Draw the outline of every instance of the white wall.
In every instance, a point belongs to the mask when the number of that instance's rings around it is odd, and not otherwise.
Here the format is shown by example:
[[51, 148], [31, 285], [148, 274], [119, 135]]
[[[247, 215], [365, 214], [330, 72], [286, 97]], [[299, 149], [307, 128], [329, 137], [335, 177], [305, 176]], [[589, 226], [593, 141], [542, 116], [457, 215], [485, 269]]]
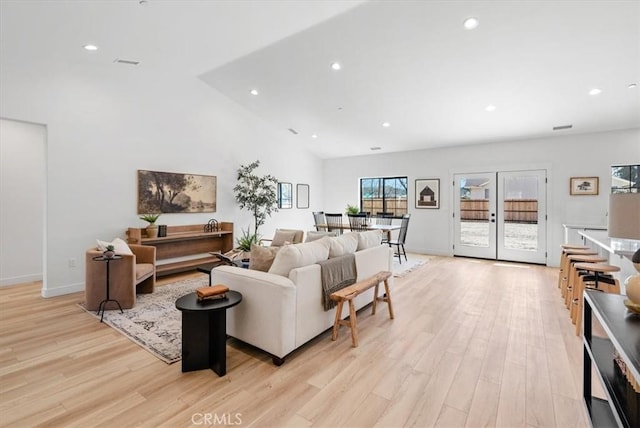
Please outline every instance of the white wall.
[[[0, 117], [46, 124], [48, 130], [46, 267], [42, 295], [46, 297], [84, 290], [84, 253], [98, 238], [110, 240], [117, 236], [123, 237], [127, 227], [142, 227], [145, 223], [138, 219], [136, 211], [137, 187], [136, 169], [194, 173], [217, 176], [217, 212], [212, 214], [164, 214], [159, 223], [170, 225], [204, 223], [210, 218], [234, 222], [236, 234], [251, 224], [251, 214], [238, 209], [232, 193], [238, 166], [260, 158], [262, 164], [258, 173], [271, 173], [283, 181], [311, 184], [311, 204], [308, 210], [293, 209], [276, 213], [260, 231], [268, 237], [276, 227], [312, 227], [312, 210], [320, 208], [322, 197], [322, 161], [298, 147], [299, 141], [286, 130], [275, 130], [192, 76], [151, 74], [143, 68], [93, 65], [71, 71], [44, 67], [27, 72], [5, 67], [0, 77]], [[77, 261], [76, 268], [69, 267], [69, 258]], [[15, 262], [13, 255], [7, 255], [6, 264]]]
[[[328, 160], [324, 162], [325, 211], [343, 212], [347, 203], [354, 204], [358, 202], [359, 179], [365, 177], [388, 176], [409, 176], [409, 211], [412, 215], [407, 238], [407, 249], [421, 253], [445, 255], [452, 255], [452, 174], [459, 172], [473, 172], [518, 169], [547, 169], [549, 182], [547, 195], [549, 220], [547, 234], [548, 264], [555, 266], [560, 262], [558, 249], [563, 239], [562, 223], [577, 223], [602, 225], [607, 223], [608, 195], [611, 182], [609, 166], [617, 164], [640, 164], [640, 129], [509, 142], [376, 155]], [[440, 178], [441, 188], [441, 208], [437, 210], [414, 209], [414, 179]], [[573, 176], [600, 176], [600, 192], [598, 196], [569, 196], [569, 179]]]
[[36, 124], [0, 119], [0, 286], [41, 280], [43, 275], [43, 253], [45, 182], [45, 159], [46, 127]]

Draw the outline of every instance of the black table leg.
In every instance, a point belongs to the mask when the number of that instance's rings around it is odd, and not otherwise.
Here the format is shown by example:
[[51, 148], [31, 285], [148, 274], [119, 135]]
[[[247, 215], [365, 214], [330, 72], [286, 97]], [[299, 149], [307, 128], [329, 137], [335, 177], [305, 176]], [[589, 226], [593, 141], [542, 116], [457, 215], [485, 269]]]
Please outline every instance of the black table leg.
[[226, 372], [226, 310], [206, 312], [182, 312], [182, 371], [186, 372], [210, 368], [220, 376], [224, 376]]

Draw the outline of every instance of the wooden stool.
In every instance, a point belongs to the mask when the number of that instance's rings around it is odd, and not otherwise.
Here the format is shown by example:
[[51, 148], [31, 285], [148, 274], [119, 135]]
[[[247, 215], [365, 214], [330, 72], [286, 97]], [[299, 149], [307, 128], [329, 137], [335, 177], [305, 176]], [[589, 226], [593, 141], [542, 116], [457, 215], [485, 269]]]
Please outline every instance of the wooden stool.
[[586, 246], [582, 245], [564, 244], [561, 245], [562, 251], [561, 250], [560, 268], [558, 282], [558, 288], [561, 288], [561, 284], [563, 276], [563, 268], [565, 261], [566, 256], [568, 251], [573, 250], [589, 250], [590, 248]]
[[605, 262], [609, 259], [598, 255], [587, 255], [574, 254], [566, 256], [567, 260], [566, 266], [567, 270], [567, 280], [564, 282], [565, 286], [564, 294], [565, 300], [565, 305], [569, 310], [571, 307], [571, 303], [573, 296], [573, 291], [578, 274], [578, 270], [574, 268], [576, 263], [598, 263]]
[[[332, 340], [336, 341], [338, 334], [339, 326], [344, 325], [349, 326], [351, 330], [352, 340], [352, 347], [358, 347], [358, 339], [356, 315], [353, 299], [375, 285], [372, 309], [372, 316], [376, 311], [376, 305], [378, 300], [387, 301], [390, 318], [394, 319], [393, 311], [388, 280], [391, 275], [390, 271], [381, 271], [374, 276], [346, 287], [331, 294], [330, 298], [337, 302], [337, 307], [333, 329]], [[343, 303], [349, 301], [349, 321], [343, 320], [341, 318]], [[378, 297], [379, 283], [384, 281], [385, 293], [384, 297]]]
[[620, 267], [605, 264], [585, 263], [575, 263], [574, 268], [578, 270], [582, 270], [593, 273], [593, 275], [584, 275], [578, 278], [574, 291], [571, 310], [572, 320], [576, 326], [576, 335], [581, 335], [583, 304], [583, 292], [585, 288], [594, 289], [607, 293], [620, 294], [620, 288], [618, 280], [609, 276], [605, 276], [604, 274], [620, 271]]
[[568, 256], [573, 255], [598, 255], [597, 251], [589, 249], [564, 249], [563, 251], [559, 277], [559, 286], [561, 290], [561, 295], [564, 299], [566, 296], [566, 292], [569, 270]]

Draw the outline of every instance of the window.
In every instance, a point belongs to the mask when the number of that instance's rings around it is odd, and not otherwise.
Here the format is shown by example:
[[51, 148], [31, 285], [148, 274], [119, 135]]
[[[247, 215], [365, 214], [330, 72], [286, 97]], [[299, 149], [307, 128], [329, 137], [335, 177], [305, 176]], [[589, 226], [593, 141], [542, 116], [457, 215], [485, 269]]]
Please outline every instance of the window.
[[407, 213], [408, 200], [407, 193], [407, 177], [380, 177], [376, 178], [364, 178], [360, 180], [360, 193], [361, 197], [360, 204], [360, 210], [375, 215], [379, 212], [391, 212], [396, 216], [400, 216]]
[[612, 166], [612, 176], [611, 193], [640, 193], [640, 165], [623, 165], [619, 166]]

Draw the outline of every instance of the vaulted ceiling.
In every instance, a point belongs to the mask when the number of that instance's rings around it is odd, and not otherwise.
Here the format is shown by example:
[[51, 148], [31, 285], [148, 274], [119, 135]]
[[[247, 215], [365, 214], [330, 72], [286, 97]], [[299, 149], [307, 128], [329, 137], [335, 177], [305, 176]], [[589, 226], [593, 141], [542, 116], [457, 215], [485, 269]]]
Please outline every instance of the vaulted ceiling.
[[[640, 2], [634, 1], [261, 1], [149, 1], [33, 2], [2, 0], [1, 5], [0, 67], [19, 67], [36, 72], [44, 67], [59, 71], [89, 62], [111, 68], [115, 58], [140, 61], [139, 70], [168, 73], [198, 78], [278, 128], [295, 133], [300, 145], [325, 158], [470, 144], [640, 127], [640, 87], [640, 52]], [[474, 30], [465, 29], [462, 22], [472, 16], [480, 23]], [[100, 50], [88, 55], [80, 47], [94, 42]], [[339, 62], [341, 70], [330, 67]], [[601, 93], [589, 95], [594, 88]]]

